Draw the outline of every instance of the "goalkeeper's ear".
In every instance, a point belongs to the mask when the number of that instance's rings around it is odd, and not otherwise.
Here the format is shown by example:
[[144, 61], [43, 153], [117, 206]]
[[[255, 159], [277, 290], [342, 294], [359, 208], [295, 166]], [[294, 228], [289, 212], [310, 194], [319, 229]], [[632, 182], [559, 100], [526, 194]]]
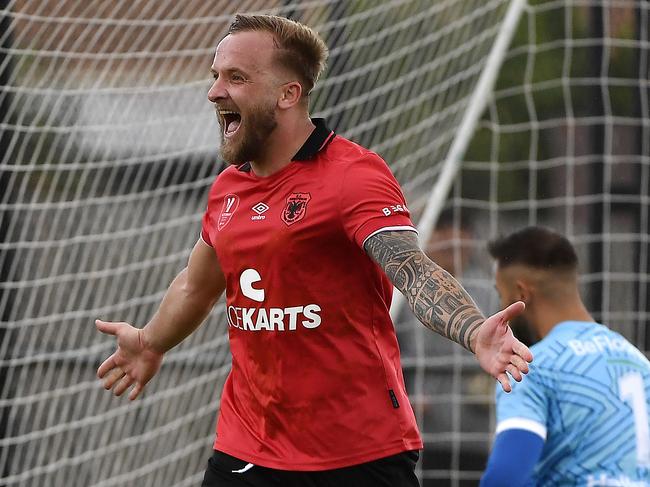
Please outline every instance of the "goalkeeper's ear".
[[278, 108], [283, 109], [288, 109], [298, 104], [302, 101], [303, 95], [303, 88], [301, 84], [297, 81], [291, 81], [282, 85], [281, 89], [282, 89], [278, 103]]
[[526, 280], [518, 279], [515, 282], [517, 297], [517, 299], [527, 304], [530, 302], [534, 291], [534, 287], [529, 284]]

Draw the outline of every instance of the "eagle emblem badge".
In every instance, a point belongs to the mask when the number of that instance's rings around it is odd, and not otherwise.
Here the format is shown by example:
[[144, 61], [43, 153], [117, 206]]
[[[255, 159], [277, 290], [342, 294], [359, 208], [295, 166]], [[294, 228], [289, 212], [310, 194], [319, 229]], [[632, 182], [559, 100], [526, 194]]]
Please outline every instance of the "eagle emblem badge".
[[282, 212], [281, 217], [282, 221], [287, 225], [290, 226], [298, 222], [304, 218], [306, 214], [307, 205], [311, 198], [310, 193], [296, 192], [289, 195], [286, 200], [286, 204]]

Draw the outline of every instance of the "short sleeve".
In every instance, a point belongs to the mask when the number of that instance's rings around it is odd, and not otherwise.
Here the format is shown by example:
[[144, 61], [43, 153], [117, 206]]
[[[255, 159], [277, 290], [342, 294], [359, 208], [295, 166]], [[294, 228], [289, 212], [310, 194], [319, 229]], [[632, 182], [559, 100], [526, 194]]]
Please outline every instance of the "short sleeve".
[[202, 223], [202, 227], [200, 235], [201, 239], [209, 246], [213, 247], [213, 245], [210, 238], [210, 234], [211, 220], [209, 216], [209, 208], [206, 208], [203, 216]]
[[390, 230], [408, 230], [415, 231], [405, 199], [398, 183], [387, 164], [377, 155], [373, 153], [369, 153], [349, 164], [342, 176], [342, 182], [340, 198], [340, 208], [342, 221], [346, 234], [362, 248], [366, 239], [379, 231]]
[[509, 429], [521, 429], [533, 432], [545, 439], [547, 430], [548, 412], [546, 389], [539, 381], [539, 370], [531, 365], [531, 369], [521, 382], [514, 382], [511, 393], [504, 392], [499, 384], [497, 384], [496, 401], [496, 411], [497, 417], [496, 434]]
[[219, 205], [218, 190], [218, 185], [220, 180], [225, 171], [216, 177], [209, 190], [206, 207], [202, 220], [202, 225], [200, 234], [200, 238], [209, 246], [214, 247], [213, 243], [210, 236], [212, 234], [214, 235], [216, 221], [214, 217], [216, 205]]

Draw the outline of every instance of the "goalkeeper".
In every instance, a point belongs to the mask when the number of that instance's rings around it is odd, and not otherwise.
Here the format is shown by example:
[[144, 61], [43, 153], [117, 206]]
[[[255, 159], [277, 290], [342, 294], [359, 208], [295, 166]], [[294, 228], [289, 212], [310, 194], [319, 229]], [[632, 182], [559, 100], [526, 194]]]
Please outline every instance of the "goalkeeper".
[[491, 243], [488, 249], [497, 262], [496, 285], [503, 305], [519, 300], [526, 302], [526, 311], [513, 322], [515, 332], [521, 330], [541, 340], [532, 347], [537, 358], [525, 382], [514, 385], [512, 393], [506, 395], [497, 389], [497, 424], [495, 442], [481, 485], [498, 487], [534, 485], [627, 486], [641, 487], [650, 485], [650, 434], [649, 430], [650, 392], [650, 363], [642, 353], [620, 335], [595, 322], [584, 306], [579, 294], [577, 279], [577, 256], [570, 242], [561, 235], [541, 227], [530, 227]]
[[401, 189], [384, 161], [376, 154], [332, 132], [322, 120], [309, 118], [309, 95], [325, 65], [328, 50], [320, 37], [305, 25], [279, 17], [238, 15], [217, 47], [212, 67], [214, 81], [208, 93], [221, 128], [221, 156], [231, 165], [218, 176], [209, 193], [200, 236], [189, 257], [188, 266], [174, 279], [154, 316], [142, 330], [125, 323], [97, 321], [98, 330], [116, 337], [117, 349], [97, 370], [106, 387], [119, 396], [132, 387], [128, 398], [135, 399], [158, 370], [165, 353], [195, 331], [225, 290], [232, 364], [221, 398], [214, 450], [205, 473], [203, 486], [417, 486], [414, 469], [422, 443], [404, 386], [397, 341], [389, 313], [393, 284], [407, 296], [412, 309], [424, 325], [475, 353], [481, 366], [509, 391], [511, 386], [506, 370], [518, 381], [527, 370], [531, 351], [513, 336], [507, 321], [524, 309], [520, 302], [485, 320], [464, 288], [422, 253]]

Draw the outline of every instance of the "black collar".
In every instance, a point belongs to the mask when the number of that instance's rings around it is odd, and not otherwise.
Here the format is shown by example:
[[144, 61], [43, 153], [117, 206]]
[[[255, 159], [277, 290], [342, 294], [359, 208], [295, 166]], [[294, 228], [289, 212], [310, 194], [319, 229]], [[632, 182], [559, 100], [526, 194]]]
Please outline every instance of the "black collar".
[[303, 145], [293, 157], [291, 161], [305, 161], [313, 158], [322, 150], [327, 146], [334, 136], [334, 132], [327, 128], [325, 120], [321, 118], [313, 118], [312, 123], [316, 126]]
[[[307, 161], [314, 158], [315, 156], [329, 144], [334, 137], [335, 133], [327, 127], [324, 119], [320, 118], [313, 118], [311, 120], [315, 127], [305, 142], [295, 155], [290, 159], [293, 161]], [[239, 171], [249, 172], [251, 168], [250, 162], [246, 162], [238, 167]]]

